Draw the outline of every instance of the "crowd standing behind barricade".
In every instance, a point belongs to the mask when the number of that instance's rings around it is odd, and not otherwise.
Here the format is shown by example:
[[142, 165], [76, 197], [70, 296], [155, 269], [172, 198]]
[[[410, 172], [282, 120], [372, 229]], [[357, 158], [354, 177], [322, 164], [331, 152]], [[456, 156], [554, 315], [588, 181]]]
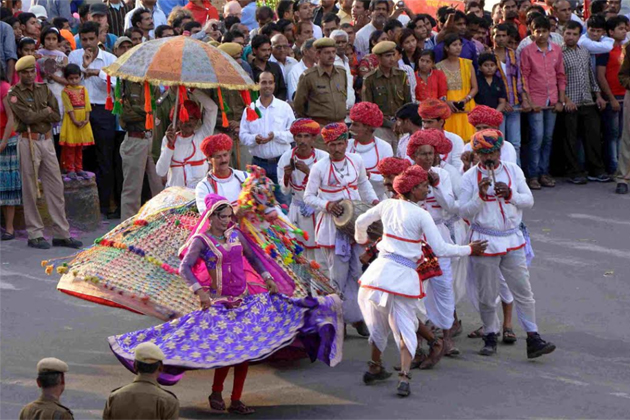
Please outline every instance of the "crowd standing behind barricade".
[[[36, 202], [40, 178], [53, 226], [53, 246], [81, 248], [83, 244], [70, 236], [64, 208], [64, 183], [95, 177], [102, 217], [115, 220], [131, 218], [146, 201], [168, 186], [195, 188], [201, 213], [206, 194], [220, 194], [235, 203], [249, 164], [260, 166], [275, 185], [276, 200], [289, 206], [289, 219], [311, 235], [303, 246], [327, 268], [333, 282], [348, 298], [344, 303], [346, 319], [361, 335], [382, 334], [387, 322], [366, 308], [367, 296], [357, 292], [363, 249], [351, 238], [341, 246], [331, 218], [343, 212], [338, 200], [353, 199], [373, 205], [393, 197], [443, 209], [441, 214], [430, 212], [436, 224], [446, 223], [443, 241], [460, 246], [451, 223], [472, 218], [475, 239], [488, 241], [508, 263], [518, 264], [526, 258], [503, 239], [494, 244], [496, 229], [516, 235], [520, 225], [496, 227], [491, 220], [476, 219], [482, 207], [499, 198], [516, 207], [514, 218], [533, 205], [531, 190], [548, 189], [536, 198], [553, 201], [553, 189], [558, 179], [578, 185], [596, 182], [618, 194], [627, 194], [630, 177], [630, 106], [624, 105], [630, 94], [629, 18], [620, 13], [620, 0], [594, 0], [587, 11], [566, 0], [502, 0], [487, 11], [483, 0], [465, 0], [463, 10], [443, 6], [434, 15], [414, 13], [402, 0], [281, 0], [258, 4], [253, 0], [232, 0], [216, 8], [210, 0], [104, 0], [100, 2], [41, 0], [2, 0], [0, 31], [0, 135], [0, 201], [3, 217], [2, 241], [15, 239], [15, 208], [22, 205], [29, 248], [50, 249]], [[174, 110], [177, 89], [153, 85], [151, 96], [157, 99], [151, 130], [146, 127], [145, 86], [121, 80], [123, 114], [114, 115], [107, 105], [111, 95], [103, 68], [144, 41], [178, 36], [190, 37], [213, 46], [235, 59], [261, 88], [249, 106], [238, 92], [188, 89], [187, 99]], [[516, 301], [528, 332], [528, 353], [537, 356], [553, 350], [537, 335], [527, 271], [522, 267], [498, 276], [495, 284], [478, 292], [483, 325], [476, 333], [485, 340], [483, 354], [496, 352], [496, 335], [501, 333], [490, 304], [499, 289], [505, 305]], [[444, 344], [425, 331], [431, 356], [411, 365], [436, 364], [436, 347], [445, 346], [447, 355], [459, 353], [450, 340], [462, 326], [452, 314], [459, 297], [457, 259], [471, 252], [451, 247], [441, 266], [449, 267], [428, 293], [435, 324], [443, 325]], [[397, 187], [392, 178], [402, 172], [383, 174], [385, 159], [407, 160], [417, 165]], [[365, 381], [370, 383], [388, 377], [379, 358], [384, 344], [372, 341], [374, 357]], [[499, 161], [508, 162], [492, 190], [470, 172], [478, 170], [480, 179]], [[408, 368], [414, 353], [397, 339], [403, 360], [401, 383], [408, 383]], [[497, 274], [499, 259], [490, 264], [473, 263], [478, 272]], [[224, 133], [220, 145], [203, 145], [210, 135]], [[427, 194], [413, 193], [416, 183], [429, 182]], [[378, 214], [409, 209], [398, 202], [392, 209], [379, 208]], [[515, 339], [510, 324], [502, 330], [504, 340]], [[469, 203], [448, 202], [446, 198], [468, 197]], [[171, 123], [184, 110], [189, 119]], [[506, 281], [515, 296], [503, 294]], [[472, 255], [485, 255], [476, 244]], [[219, 110], [224, 110], [227, 124], [221, 122]], [[252, 110], [260, 116], [256, 119], [247, 118]]]

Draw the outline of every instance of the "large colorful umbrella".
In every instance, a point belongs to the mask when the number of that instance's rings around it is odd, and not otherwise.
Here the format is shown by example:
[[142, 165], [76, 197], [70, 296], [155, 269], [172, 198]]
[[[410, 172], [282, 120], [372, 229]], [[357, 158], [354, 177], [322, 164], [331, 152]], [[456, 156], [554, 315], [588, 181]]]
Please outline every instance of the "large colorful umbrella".
[[[145, 83], [145, 110], [147, 114], [146, 129], [153, 129], [153, 118], [149, 84], [165, 86], [180, 86], [179, 93], [176, 97], [175, 109], [180, 109], [179, 118], [184, 121], [188, 118], [180, 105], [185, 98], [185, 88], [218, 89], [219, 105], [222, 112], [222, 125], [226, 128], [228, 124], [221, 92], [221, 88], [240, 91], [247, 108], [249, 120], [255, 120], [257, 116], [249, 106], [251, 102], [249, 90], [259, 90], [259, 85], [255, 84], [238, 62], [224, 52], [206, 43], [184, 36], [178, 36], [144, 42], [136, 46], [120, 57], [113, 63], [102, 70], [108, 74], [108, 100], [105, 107], [117, 114], [122, 113], [122, 105], [115, 105], [110, 95], [111, 89], [110, 76], [139, 83]], [[120, 93], [117, 85], [115, 97], [117, 104], [121, 104]], [[176, 111], [173, 123], [174, 126], [179, 115]]]
[[147, 81], [151, 84], [164, 86], [181, 85], [188, 87], [205, 89], [222, 87], [233, 90], [258, 90], [259, 88], [236, 61], [226, 53], [206, 43], [184, 36], [178, 36], [153, 40], [139, 44], [120, 57], [112, 64], [102, 70], [111, 76], [142, 83]]

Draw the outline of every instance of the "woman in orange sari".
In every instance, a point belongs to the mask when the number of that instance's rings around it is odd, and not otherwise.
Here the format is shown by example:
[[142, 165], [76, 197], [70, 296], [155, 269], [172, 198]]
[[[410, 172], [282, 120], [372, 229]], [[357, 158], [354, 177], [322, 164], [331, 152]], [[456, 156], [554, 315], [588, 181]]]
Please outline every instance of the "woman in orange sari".
[[468, 122], [467, 115], [475, 106], [474, 97], [478, 90], [476, 77], [474, 68], [471, 60], [460, 58], [462, 47], [462, 42], [458, 36], [454, 34], [448, 34], [444, 40], [444, 54], [446, 58], [435, 66], [446, 75], [448, 88], [446, 100], [451, 109], [452, 115], [446, 121], [444, 128], [447, 131], [452, 132], [458, 135], [463, 139], [465, 143], [468, 143], [475, 130]]

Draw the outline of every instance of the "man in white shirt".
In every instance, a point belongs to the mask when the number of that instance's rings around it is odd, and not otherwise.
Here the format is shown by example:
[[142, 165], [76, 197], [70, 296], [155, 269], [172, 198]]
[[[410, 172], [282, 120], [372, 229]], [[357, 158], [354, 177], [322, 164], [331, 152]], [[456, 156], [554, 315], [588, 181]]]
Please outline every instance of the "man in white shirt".
[[135, 9], [131, 19], [132, 27], [140, 30], [143, 34], [143, 42], [153, 39], [153, 35], [155, 26], [153, 20], [152, 13], [147, 9]]
[[311, 4], [309, 0], [298, 0], [295, 7], [294, 12], [296, 16], [296, 22], [301, 22], [306, 21], [310, 22], [313, 28], [313, 38], [319, 39], [323, 37], [323, 33], [321, 27], [316, 25], [313, 23], [314, 15], [314, 9]]
[[[96, 169], [96, 178], [99, 194], [99, 198], [102, 214], [108, 214], [111, 199], [114, 194], [115, 180], [114, 161], [119, 159], [119, 151], [115, 149], [116, 125], [116, 117], [109, 111], [105, 109], [107, 94], [107, 76], [101, 69], [108, 66], [116, 61], [116, 56], [98, 48], [99, 24], [90, 21], [85, 23], [80, 27], [79, 34], [83, 48], [71, 52], [68, 58], [69, 63], [78, 65], [84, 74], [83, 84], [87, 89], [91, 104], [90, 121], [95, 141]], [[114, 197], [116, 202], [120, 201], [120, 197]], [[116, 83], [112, 77], [112, 84]]]
[[364, 57], [369, 54], [369, 39], [371, 34], [376, 30], [383, 30], [386, 22], [391, 12], [391, 3], [387, 0], [373, 0], [370, 4], [371, 21], [357, 32], [354, 45], [356, 50], [357, 60], [360, 60]]
[[297, 64], [297, 60], [288, 55], [291, 48], [287, 38], [281, 34], [276, 34], [271, 39], [272, 54], [268, 61], [277, 63], [281, 68], [285, 81], [287, 78], [289, 73], [293, 66]]
[[291, 124], [295, 119], [292, 109], [287, 103], [274, 97], [275, 81], [272, 73], [266, 71], [261, 73], [259, 79], [260, 87], [260, 95], [255, 104], [250, 105], [259, 109], [262, 117], [250, 122], [247, 117], [247, 109], [243, 113], [239, 134], [242, 144], [248, 147], [252, 156], [252, 163], [265, 169], [267, 177], [273, 181], [276, 187], [275, 196], [280, 204], [286, 204], [286, 199], [278, 187], [277, 166], [281, 156], [285, 151], [290, 150], [293, 139], [290, 130]]
[[483, 324], [484, 347], [480, 350], [480, 354], [488, 356], [496, 353], [497, 339], [500, 327], [496, 309], [499, 292], [499, 276], [503, 275], [514, 297], [520, 322], [527, 335], [527, 358], [536, 358], [554, 351], [556, 346], [543, 340], [538, 333], [535, 316], [535, 302], [531, 288], [524, 247], [526, 242], [519, 227], [522, 220], [522, 211], [533, 206], [534, 200], [521, 169], [516, 164], [500, 161], [500, 150], [504, 141], [502, 133], [497, 130], [487, 129], [474, 134], [472, 138], [473, 150], [481, 156], [478, 164], [465, 173], [462, 179], [462, 191], [460, 201], [460, 215], [471, 223], [471, 240], [488, 240], [488, 248], [482, 256], [470, 258], [471, 275], [477, 288], [480, 313]]
[[[356, 100], [353, 82], [353, 76], [350, 69], [349, 60], [345, 53], [348, 42], [348, 34], [343, 30], [338, 29], [331, 32], [330, 37], [335, 41], [337, 48], [337, 56], [336, 54], [334, 65], [342, 67], [346, 70], [348, 83], [347, 84], [347, 100], [346, 105], [348, 110], [354, 106]], [[348, 117], [345, 122], [349, 122]]]
[[317, 51], [314, 47], [315, 38], [311, 38], [305, 41], [301, 47], [302, 59], [292, 67], [287, 76], [287, 91], [289, 102], [292, 102], [296, 91], [300, 76], [307, 70], [316, 65], [317, 57]]
[[196, 202], [198, 210], [200, 214], [206, 210], [205, 197], [209, 194], [217, 194], [224, 197], [235, 207], [242, 188], [242, 185], [248, 177], [247, 173], [230, 167], [230, 160], [233, 143], [232, 139], [225, 134], [221, 134], [213, 135], [205, 138], [201, 145], [201, 149], [210, 164], [211, 169], [203, 180], [198, 183], [195, 189]]
[[[154, 27], [168, 24], [166, 15], [164, 13], [157, 4], [157, 0], [139, 0], [139, 5], [135, 8], [130, 11], [125, 17], [125, 24], [124, 29], [126, 30], [132, 27], [131, 18], [136, 10], [144, 8], [149, 10], [152, 15]], [[150, 38], [153, 39], [154, 37], [154, 33], [152, 29], [149, 33]]]
[[440, 156], [442, 159], [456, 168], [463, 173], [463, 162], [461, 159], [464, 147], [464, 143], [461, 137], [444, 129], [445, 120], [450, 117], [451, 113], [449, 108], [446, 102], [436, 99], [431, 98], [421, 102], [418, 108], [418, 112], [422, 120], [422, 127], [425, 129], [434, 128], [443, 131], [446, 137], [453, 145], [452, 151], [447, 155]]
[[315, 234], [316, 242], [327, 260], [331, 279], [344, 298], [343, 305], [344, 321], [353, 325], [361, 335], [365, 336], [369, 334], [357, 302], [358, 280], [361, 274], [361, 264], [359, 259], [364, 247], [354, 242], [354, 238], [337, 231], [333, 218], [342, 215], [344, 210], [339, 201], [346, 199], [365, 202], [374, 205], [378, 203], [378, 199], [369, 180], [361, 157], [355, 154], [347, 153], [348, 129], [344, 123], [332, 123], [325, 126], [321, 134], [329, 152], [329, 156], [315, 163], [311, 169], [304, 197], [305, 203], [318, 211]]
[[403, 134], [400, 138], [396, 154], [396, 156], [403, 159], [407, 159], [413, 163], [412, 159], [407, 156], [407, 148], [411, 135], [422, 129], [422, 120], [418, 113], [418, 105], [414, 103], [409, 103], [402, 106], [396, 113], [396, 125], [397, 131]]
[[362, 102], [353, 106], [349, 114], [352, 124], [350, 131], [353, 137], [348, 143], [348, 147], [347, 152], [360, 155], [362, 159], [369, 179], [379, 200], [383, 200], [387, 198], [386, 191], [383, 181], [383, 177], [377, 167], [380, 160], [393, 156], [393, 151], [391, 145], [381, 139], [374, 136], [374, 130], [382, 125], [383, 117], [382, 113], [376, 104], [366, 102]]

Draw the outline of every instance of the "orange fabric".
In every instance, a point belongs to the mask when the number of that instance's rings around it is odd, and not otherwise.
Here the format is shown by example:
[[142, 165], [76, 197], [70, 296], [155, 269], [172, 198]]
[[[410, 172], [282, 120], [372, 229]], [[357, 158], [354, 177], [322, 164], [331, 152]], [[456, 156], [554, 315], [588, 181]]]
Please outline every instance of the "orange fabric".
[[82, 146], [62, 146], [62, 154], [61, 158], [63, 167], [67, 172], [77, 172], [83, 170], [82, 161]]

